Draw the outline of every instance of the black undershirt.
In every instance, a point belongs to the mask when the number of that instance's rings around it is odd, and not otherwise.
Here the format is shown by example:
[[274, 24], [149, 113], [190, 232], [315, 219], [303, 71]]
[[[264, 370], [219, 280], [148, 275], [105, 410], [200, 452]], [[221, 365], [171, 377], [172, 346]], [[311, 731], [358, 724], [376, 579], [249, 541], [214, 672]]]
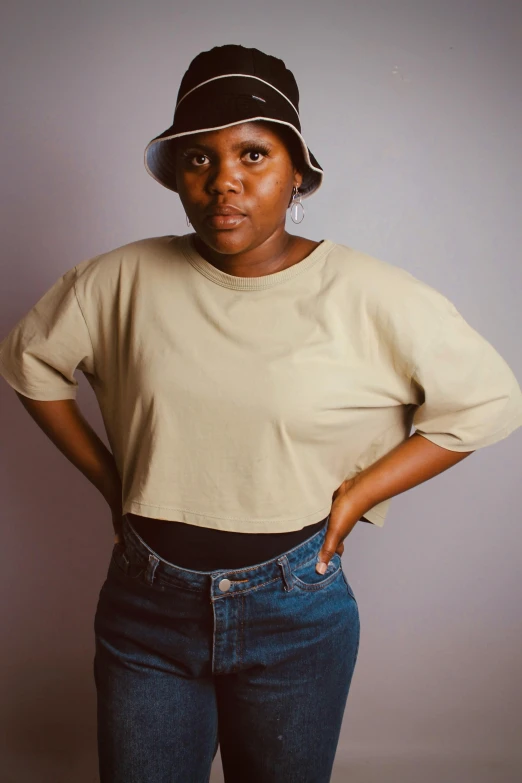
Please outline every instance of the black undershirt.
[[192, 570], [209, 571], [224, 568], [239, 568], [257, 564], [273, 558], [292, 548], [318, 532], [325, 523], [325, 519], [299, 530], [281, 533], [259, 534], [241, 533], [214, 529], [173, 521], [167, 521], [127, 514], [132, 526], [149, 547], [163, 559], [181, 567]]
[[127, 517], [132, 526], [149, 547], [163, 559], [178, 566], [192, 570], [209, 571], [225, 568], [232, 569], [255, 565], [278, 556], [308, 539], [321, 529], [327, 518], [298, 530], [289, 532], [262, 534], [254, 534], [225, 531], [172, 521], [167, 521], [128, 513]]

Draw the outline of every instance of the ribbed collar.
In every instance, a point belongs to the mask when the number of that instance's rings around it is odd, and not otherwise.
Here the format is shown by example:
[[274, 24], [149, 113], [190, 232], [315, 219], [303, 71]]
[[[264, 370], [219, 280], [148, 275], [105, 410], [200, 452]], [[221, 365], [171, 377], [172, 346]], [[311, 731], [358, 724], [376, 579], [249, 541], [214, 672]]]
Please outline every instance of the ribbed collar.
[[177, 240], [184, 255], [194, 268], [206, 277], [221, 286], [238, 290], [258, 290], [271, 287], [288, 280], [300, 274], [310, 268], [328, 253], [334, 246], [333, 240], [325, 239], [307, 256], [299, 262], [278, 272], [258, 277], [244, 277], [231, 275], [215, 267], [200, 255], [193, 244], [194, 234], [185, 234], [170, 241]]

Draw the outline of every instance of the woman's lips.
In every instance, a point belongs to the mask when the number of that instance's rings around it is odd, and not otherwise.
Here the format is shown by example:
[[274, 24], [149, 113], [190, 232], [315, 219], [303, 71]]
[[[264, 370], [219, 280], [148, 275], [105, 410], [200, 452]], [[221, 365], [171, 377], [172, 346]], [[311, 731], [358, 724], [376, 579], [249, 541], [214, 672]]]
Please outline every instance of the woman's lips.
[[239, 225], [247, 216], [239, 214], [235, 214], [233, 215], [210, 215], [205, 219], [213, 228], [220, 229], [232, 229]]

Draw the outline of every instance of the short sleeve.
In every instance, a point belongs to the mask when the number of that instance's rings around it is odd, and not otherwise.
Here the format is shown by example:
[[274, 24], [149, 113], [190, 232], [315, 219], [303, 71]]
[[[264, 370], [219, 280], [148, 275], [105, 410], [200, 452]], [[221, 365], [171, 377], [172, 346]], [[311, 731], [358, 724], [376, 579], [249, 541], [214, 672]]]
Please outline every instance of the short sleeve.
[[75, 370], [79, 369], [86, 373], [94, 374], [92, 345], [88, 329], [77, 299], [75, 285], [77, 271], [75, 267], [66, 272], [40, 299], [14, 327], [0, 345], [0, 373], [13, 388], [24, 396], [37, 400], [76, 399], [78, 383], [74, 375]]
[[512, 370], [491, 344], [466, 322], [455, 307], [451, 306], [441, 323], [436, 334], [423, 351], [411, 375], [415, 404], [412, 422], [416, 432], [444, 448], [455, 451], [473, 451], [501, 440], [522, 425], [522, 391]]

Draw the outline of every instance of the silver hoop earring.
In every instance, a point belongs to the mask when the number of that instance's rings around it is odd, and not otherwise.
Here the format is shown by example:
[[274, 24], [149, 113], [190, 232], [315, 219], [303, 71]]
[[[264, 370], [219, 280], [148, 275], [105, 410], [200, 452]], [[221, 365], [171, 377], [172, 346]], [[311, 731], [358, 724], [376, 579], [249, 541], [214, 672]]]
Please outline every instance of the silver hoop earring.
[[190, 226], [191, 225], [190, 221], [188, 217], [188, 215], [186, 215], [186, 218], [187, 226]]
[[[294, 186], [293, 190], [291, 208], [290, 207], [291, 218], [293, 222], [297, 224], [301, 222], [304, 218], [305, 211], [301, 199], [298, 189]], [[300, 213], [302, 218], [297, 219]], [[298, 212], [300, 207], [301, 212], [302, 213]]]

